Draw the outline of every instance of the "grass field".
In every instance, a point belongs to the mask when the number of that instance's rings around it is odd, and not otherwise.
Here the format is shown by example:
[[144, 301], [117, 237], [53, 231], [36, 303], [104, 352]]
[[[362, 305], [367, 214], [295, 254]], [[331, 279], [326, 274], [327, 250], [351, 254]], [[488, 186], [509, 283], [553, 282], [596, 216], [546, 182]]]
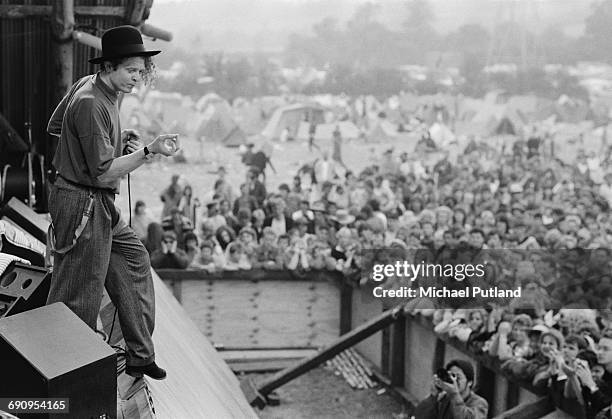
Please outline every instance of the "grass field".
[[[226, 167], [228, 179], [237, 194], [246, 174], [246, 168], [241, 162], [238, 148], [228, 148], [220, 145], [207, 143], [201, 148], [198, 142], [189, 138], [182, 138], [181, 143], [187, 163], [175, 163], [172, 159], [164, 158], [145, 165], [131, 174], [132, 206], [136, 200], [144, 200], [155, 220], [161, 216], [162, 204], [158, 196], [169, 185], [172, 174], [180, 174], [193, 187], [194, 195], [202, 199], [212, 190], [216, 175], [215, 171], [220, 164]], [[285, 182], [291, 185], [292, 177], [303, 164], [311, 162], [321, 155], [319, 151], [309, 152], [307, 143], [295, 142], [275, 144], [271, 160], [277, 172], [276, 174], [268, 169], [267, 190], [276, 189], [278, 185]], [[393, 147], [397, 152], [406, 151], [413, 152], [414, 142], [405, 138], [389, 143], [367, 143], [362, 140], [352, 140], [344, 143], [342, 153], [345, 164], [354, 171], [359, 171], [369, 164], [386, 149]], [[121, 189], [121, 193], [116, 201], [125, 216], [128, 210], [127, 181], [123, 180]], [[331, 152], [331, 143], [318, 143], [322, 149], [327, 148]], [[260, 145], [256, 144], [256, 151]]]

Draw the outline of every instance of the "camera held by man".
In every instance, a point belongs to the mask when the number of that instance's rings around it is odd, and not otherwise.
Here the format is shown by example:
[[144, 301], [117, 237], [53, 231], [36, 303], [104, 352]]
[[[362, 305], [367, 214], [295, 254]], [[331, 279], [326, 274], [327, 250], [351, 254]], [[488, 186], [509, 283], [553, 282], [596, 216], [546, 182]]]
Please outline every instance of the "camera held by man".
[[488, 412], [488, 402], [473, 391], [474, 383], [474, 369], [470, 361], [458, 360], [451, 360], [444, 369], [439, 369], [433, 377], [431, 385], [431, 394], [417, 405], [413, 413], [412, 419], [486, 419]]

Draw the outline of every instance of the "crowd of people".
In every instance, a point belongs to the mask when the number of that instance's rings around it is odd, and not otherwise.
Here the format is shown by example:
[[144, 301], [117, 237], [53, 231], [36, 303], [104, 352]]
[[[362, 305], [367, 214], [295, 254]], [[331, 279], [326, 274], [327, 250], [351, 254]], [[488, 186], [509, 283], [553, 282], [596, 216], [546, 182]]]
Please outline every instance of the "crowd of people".
[[[436, 331], [468, 339], [475, 351], [499, 358], [508, 373], [557, 390], [562, 397], [578, 401], [591, 418], [612, 402], [612, 333], [608, 329], [612, 284], [609, 261], [612, 227], [609, 209], [612, 204], [612, 160], [606, 144], [598, 154], [579, 151], [571, 163], [555, 157], [537, 138], [499, 150], [482, 143], [470, 142], [463, 153], [439, 152], [437, 161], [389, 149], [358, 174], [323, 150], [319, 158], [302, 168], [287, 182], [270, 191], [265, 182], [265, 165], [247, 166], [245, 179], [237, 191], [227, 182], [225, 169], [221, 166], [212, 191], [199, 202], [190, 186], [181, 187], [177, 175], [161, 196], [164, 205], [161, 223], [147, 219], [144, 202], [137, 203], [132, 224], [150, 252], [153, 267], [202, 269], [211, 272], [248, 269], [287, 270], [302, 274], [311, 270], [333, 270], [364, 284], [370, 280], [365, 267], [368, 249], [396, 249], [416, 261], [441, 262], [458, 257], [471, 261], [493, 262], [496, 282], [508, 288], [523, 286], [524, 296], [493, 308], [435, 310]], [[389, 288], [412, 284], [391, 276], [384, 285]], [[433, 308], [442, 303], [434, 300]]]

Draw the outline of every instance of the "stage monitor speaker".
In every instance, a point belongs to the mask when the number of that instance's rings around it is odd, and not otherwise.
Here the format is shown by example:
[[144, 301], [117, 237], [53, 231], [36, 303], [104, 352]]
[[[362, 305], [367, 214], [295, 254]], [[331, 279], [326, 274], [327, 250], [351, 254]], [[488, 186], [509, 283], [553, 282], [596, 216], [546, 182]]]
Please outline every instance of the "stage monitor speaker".
[[51, 274], [48, 269], [27, 265], [18, 262], [14, 262], [9, 265], [5, 271], [0, 277], [0, 318], [9, 316], [44, 306], [46, 302], [50, 288]]
[[116, 353], [99, 336], [61, 302], [4, 318], [0, 320], [0, 355], [2, 374], [0, 381], [0, 398], [69, 398], [69, 413], [36, 415], [16, 414], [21, 418], [87, 419], [116, 418], [117, 408]]
[[12, 197], [2, 208], [1, 213], [10, 219], [16, 224], [43, 243], [46, 243], [48, 230], [50, 222], [41, 215], [37, 213], [24, 203], [15, 197]]

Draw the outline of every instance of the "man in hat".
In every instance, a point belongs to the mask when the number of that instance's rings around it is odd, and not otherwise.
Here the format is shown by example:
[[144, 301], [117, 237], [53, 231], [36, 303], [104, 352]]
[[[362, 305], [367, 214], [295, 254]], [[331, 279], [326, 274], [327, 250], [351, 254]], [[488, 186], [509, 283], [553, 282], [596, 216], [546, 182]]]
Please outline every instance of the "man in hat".
[[126, 373], [136, 377], [149, 376], [155, 379], [164, 379], [167, 373], [157, 366], [151, 336], [154, 326], [154, 290], [148, 253], [132, 229], [123, 220], [114, 202], [122, 177], [138, 168], [154, 155], [174, 156], [178, 150], [177, 134], [160, 135], [145, 146], [134, 130], [121, 130], [119, 116], [119, 101], [122, 93], [129, 93], [135, 86], [152, 78], [154, 66], [150, 57], [161, 51], [146, 51], [139, 30], [130, 26], [121, 26], [107, 30], [102, 37], [102, 55], [89, 61], [101, 65], [100, 72], [82, 78], [74, 84], [55, 110], [48, 124], [48, 133], [60, 137], [53, 162], [58, 174], [49, 196], [49, 208], [52, 222], [49, 236], [54, 257], [54, 272], [47, 303], [63, 302], [89, 326], [95, 330], [104, 287], [118, 311], [118, 317], [127, 347]]
[[430, 396], [418, 404], [413, 413], [414, 419], [443, 419], [462, 418], [483, 419], [487, 418], [488, 410], [488, 402], [473, 391], [474, 381], [474, 368], [469, 361], [456, 359], [449, 362], [444, 369], [445, 376], [434, 375], [432, 383]]

